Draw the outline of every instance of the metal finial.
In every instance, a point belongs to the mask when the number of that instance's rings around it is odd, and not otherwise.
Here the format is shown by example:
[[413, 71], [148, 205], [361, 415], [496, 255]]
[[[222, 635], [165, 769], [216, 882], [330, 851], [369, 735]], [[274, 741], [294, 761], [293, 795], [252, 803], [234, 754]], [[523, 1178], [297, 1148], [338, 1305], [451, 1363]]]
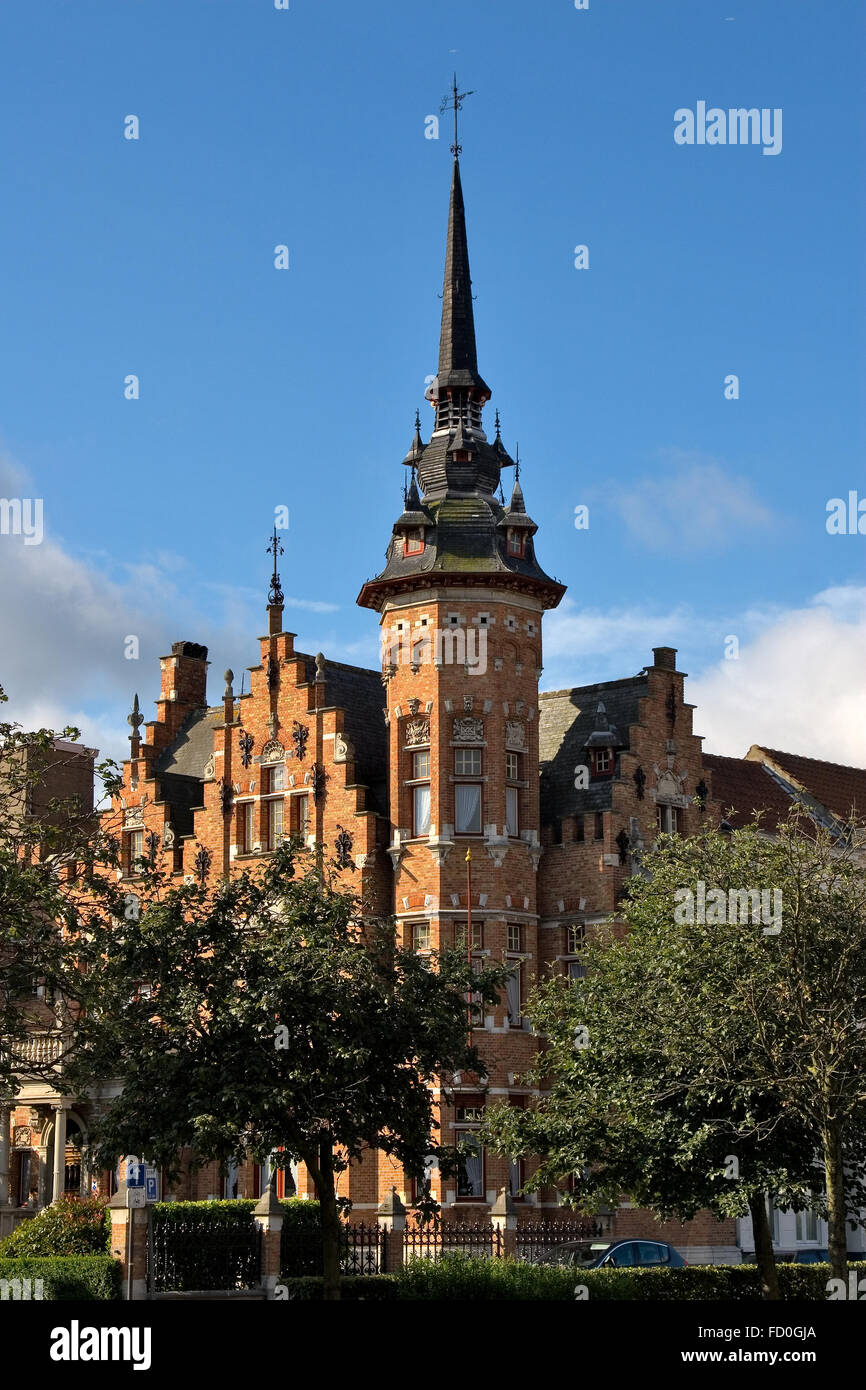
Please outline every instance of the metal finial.
[[495, 412], [495, 425], [496, 437], [498, 441], [500, 438], [500, 417], [498, 407]]
[[515, 463], [515, 482], [519, 481], [520, 466], [519, 447], [519, 442], [516, 442]]
[[456, 160], [462, 151], [462, 147], [459, 143], [458, 136], [458, 113], [465, 98], [475, 93], [473, 91], [459, 92], [455, 72], [453, 76], [451, 93], [446, 95], [443, 99], [440, 108], [440, 114], [444, 114], [449, 106], [453, 106], [454, 122], [454, 142], [451, 146], [451, 151]]
[[139, 700], [137, 693], [135, 692], [132, 711], [128, 717], [128, 723], [132, 728], [135, 736], [144, 720], [142, 714], [140, 713]]
[[420, 418], [420, 412], [416, 407], [415, 418], [415, 427], [416, 433], [420, 433], [420, 427], [421, 423]]
[[266, 549], [267, 553], [273, 553], [273, 571], [268, 596], [269, 606], [283, 606], [284, 598], [277, 567], [278, 555], [284, 553], [284, 548], [278, 538], [276, 525], [274, 525], [273, 536]]
[[404, 471], [403, 498], [403, 505], [405, 510], [407, 504], [408, 496], [408, 486], [407, 475]]

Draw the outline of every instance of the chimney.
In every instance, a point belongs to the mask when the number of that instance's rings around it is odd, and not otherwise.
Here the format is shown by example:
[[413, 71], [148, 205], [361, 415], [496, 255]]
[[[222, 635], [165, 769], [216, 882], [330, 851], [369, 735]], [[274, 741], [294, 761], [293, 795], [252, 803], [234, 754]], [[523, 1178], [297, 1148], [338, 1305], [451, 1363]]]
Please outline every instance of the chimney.
[[193, 642], [181, 641], [173, 643], [170, 655], [160, 658], [161, 676], [161, 696], [157, 702], [157, 720], [148, 723], [149, 741], [159, 751], [171, 741], [188, 715], [194, 711], [206, 707], [207, 661], [208, 647]]
[[653, 664], [656, 668], [674, 671], [676, 670], [676, 663], [677, 649], [669, 647], [658, 647], [653, 649], [654, 660]]

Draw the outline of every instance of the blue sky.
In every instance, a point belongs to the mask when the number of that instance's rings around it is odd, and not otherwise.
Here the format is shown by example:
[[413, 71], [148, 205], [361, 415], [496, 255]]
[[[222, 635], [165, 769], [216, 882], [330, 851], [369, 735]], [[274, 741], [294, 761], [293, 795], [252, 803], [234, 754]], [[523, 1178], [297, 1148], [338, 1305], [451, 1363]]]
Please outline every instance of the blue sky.
[[[147, 712], [158, 691], [158, 658], [177, 637], [209, 642], [217, 677], [255, 662], [267, 584], [265, 544], [276, 505], [291, 508], [282, 576], [299, 645], [350, 661], [377, 664], [375, 616], [353, 605], [362, 581], [378, 569], [400, 503], [401, 467], [417, 406], [429, 431], [423, 379], [435, 370], [450, 159], [447, 123], [434, 141], [424, 135], [456, 66], [467, 100], [461, 138], [481, 371], [501, 412], [507, 446], [519, 439], [524, 487], [543, 566], [570, 586], [564, 609], [547, 621], [545, 688], [632, 674], [657, 644], [675, 644], [702, 697], [698, 727], [717, 751], [741, 753], [754, 740], [851, 762], [865, 758], [854, 688], [863, 671], [865, 536], [826, 534], [827, 499], [866, 489], [863, 465], [864, 7], [859, 1], [595, 0], [582, 12], [569, 0], [443, 0], [434, 7], [405, 0], [292, 0], [287, 12], [267, 0], [4, 0], [0, 30], [6, 60], [0, 103], [0, 294], [0, 493], [44, 498], [45, 542], [38, 547], [0, 536], [4, 583], [0, 677], [20, 718], [80, 719], [88, 736], [117, 752], [134, 688]], [[673, 112], [698, 103], [783, 109], [783, 148], [676, 145]], [[123, 660], [125, 636], [141, 635], [139, 663]], [[290, 247], [290, 270], [274, 270], [274, 245]], [[574, 530], [574, 507], [590, 505], [589, 531]], [[124, 400], [126, 374], [140, 376], [140, 400]], [[726, 636], [741, 641], [739, 662], [723, 661]], [[139, 116], [140, 139], [123, 139], [126, 115]], [[575, 245], [589, 246], [589, 270], [574, 269]], [[724, 399], [727, 374], [740, 377], [739, 400]]]

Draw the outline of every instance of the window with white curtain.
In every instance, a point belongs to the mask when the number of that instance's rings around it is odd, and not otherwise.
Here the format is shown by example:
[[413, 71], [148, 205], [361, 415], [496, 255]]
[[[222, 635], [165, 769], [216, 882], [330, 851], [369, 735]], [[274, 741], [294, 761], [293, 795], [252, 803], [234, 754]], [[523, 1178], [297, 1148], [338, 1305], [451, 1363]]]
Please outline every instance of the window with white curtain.
[[519, 795], [517, 787], [506, 787], [506, 834], [510, 837], [517, 837], [519, 833]]
[[521, 969], [519, 963], [515, 963], [506, 985], [506, 996], [508, 1019], [509, 1026], [518, 1027], [522, 1024], [521, 1003]]
[[455, 788], [455, 828], [457, 833], [468, 834], [480, 834], [482, 829], [481, 796], [481, 784], [457, 784]]
[[477, 1132], [457, 1129], [455, 1133], [456, 1142], [467, 1144], [469, 1150], [461, 1162], [458, 1175], [457, 1188], [458, 1199], [484, 1199], [484, 1172], [483, 1151], [478, 1141]]
[[796, 1213], [796, 1240], [801, 1241], [818, 1241], [818, 1220], [817, 1213], [813, 1210], [804, 1210]]
[[430, 783], [413, 787], [413, 833], [416, 837], [428, 834], [430, 827]]

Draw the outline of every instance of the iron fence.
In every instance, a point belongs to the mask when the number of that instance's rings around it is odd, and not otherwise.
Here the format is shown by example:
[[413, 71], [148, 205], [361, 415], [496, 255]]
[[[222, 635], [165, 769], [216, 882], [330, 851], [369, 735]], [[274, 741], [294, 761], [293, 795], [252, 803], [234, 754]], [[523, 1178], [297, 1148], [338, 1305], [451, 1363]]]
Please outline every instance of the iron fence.
[[[385, 1234], [378, 1224], [369, 1225], [358, 1223], [344, 1225], [341, 1233], [340, 1266], [342, 1275], [366, 1275], [385, 1272]], [[321, 1276], [323, 1272], [322, 1242], [320, 1232], [313, 1228], [300, 1230], [289, 1221], [284, 1221], [281, 1233], [281, 1273], [283, 1277], [306, 1276]]]
[[549, 1263], [556, 1260], [557, 1248], [575, 1242], [589, 1241], [599, 1238], [603, 1233], [600, 1223], [588, 1221], [568, 1221], [542, 1220], [538, 1221], [522, 1221], [518, 1223], [516, 1232], [515, 1253], [517, 1259], [533, 1263]]
[[233, 1290], [259, 1287], [261, 1281], [261, 1231], [250, 1215], [248, 1224], [241, 1220], [217, 1223], [204, 1215], [164, 1220], [154, 1219], [148, 1254], [148, 1283], [152, 1293]]
[[440, 1258], [443, 1254], [462, 1253], [480, 1257], [500, 1257], [502, 1253], [502, 1238], [500, 1230], [492, 1222], [446, 1221], [435, 1220], [426, 1223], [416, 1222], [407, 1223], [404, 1235], [404, 1258], [418, 1257], [432, 1259]]

